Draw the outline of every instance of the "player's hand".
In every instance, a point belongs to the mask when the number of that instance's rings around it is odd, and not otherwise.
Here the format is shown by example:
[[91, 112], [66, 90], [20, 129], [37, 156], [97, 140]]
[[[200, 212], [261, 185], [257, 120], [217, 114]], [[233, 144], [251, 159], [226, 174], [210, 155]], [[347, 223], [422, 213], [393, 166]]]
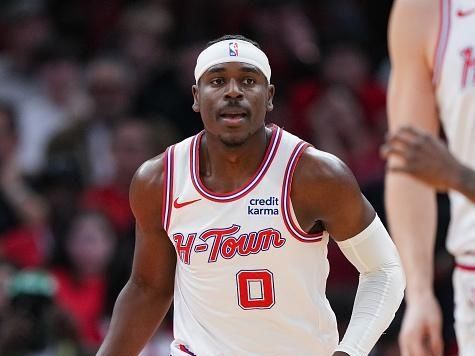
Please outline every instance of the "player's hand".
[[399, 343], [401, 351], [401, 356], [443, 356], [442, 317], [440, 307], [434, 295], [431, 294], [417, 301], [413, 301], [408, 304], [405, 312], [401, 329], [399, 336]]
[[438, 190], [444, 192], [451, 188], [454, 188], [461, 173], [462, 166], [452, 155], [448, 150], [447, 146], [439, 139], [419, 129], [409, 126], [404, 126], [387, 138], [385, 143], [381, 149], [381, 155], [386, 159], [396, 155], [399, 159], [391, 161], [388, 167], [389, 171], [407, 173], [420, 180], [432, 186]]

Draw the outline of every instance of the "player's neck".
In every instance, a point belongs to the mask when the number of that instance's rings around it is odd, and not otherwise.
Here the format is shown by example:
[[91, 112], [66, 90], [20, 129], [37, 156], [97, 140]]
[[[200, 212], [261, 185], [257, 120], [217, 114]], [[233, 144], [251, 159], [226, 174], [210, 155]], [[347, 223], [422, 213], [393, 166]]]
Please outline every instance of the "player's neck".
[[250, 137], [244, 144], [237, 146], [227, 146], [215, 139], [204, 136], [202, 142], [200, 149], [200, 176], [204, 184], [213, 191], [223, 193], [237, 189], [246, 183], [248, 179], [254, 175], [260, 166], [268, 146], [272, 133], [270, 129], [264, 127]]

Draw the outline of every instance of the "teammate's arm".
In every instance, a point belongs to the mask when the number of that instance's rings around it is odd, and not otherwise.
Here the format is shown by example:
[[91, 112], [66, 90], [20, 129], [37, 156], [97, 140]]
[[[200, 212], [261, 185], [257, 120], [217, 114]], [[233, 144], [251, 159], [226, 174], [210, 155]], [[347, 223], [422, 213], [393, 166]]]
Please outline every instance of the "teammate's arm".
[[161, 223], [162, 185], [162, 159], [158, 158], [146, 162], [137, 172], [132, 182], [130, 190], [130, 204], [136, 219], [136, 239], [133, 266], [131, 277], [117, 299], [108, 333], [98, 353], [99, 356], [124, 356], [137, 355], [151, 336], [166, 314], [172, 302], [176, 259], [175, 251], [164, 230]]
[[361, 193], [355, 178], [346, 166], [334, 156], [309, 148], [304, 152], [294, 176], [294, 182], [292, 186], [292, 200], [297, 218], [302, 228], [308, 231], [317, 220], [322, 222], [326, 230], [336, 241], [344, 254], [360, 273], [360, 278], [350, 323], [335, 355], [344, 352], [349, 355], [368, 355], [380, 336], [390, 324], [402, 300], [405, 283], [403, 271], [397, 250], [383, 225], [371, 206]]
[[[400, 342], [402, 355], [441, 355], [443, 347], [441, 333], [441, 313], [433, 292], [433, 262], [436, 227], [436, 192], [433, 188], [408, 175], [394, 172], [389, 168], [386, 176], [385, 193], [386, 210], [391, 233], [400, 252], [407, 279], [406, 301], [407, 305], [400, 337]], [[439, 135], [439, 122], [432, 78], [432, 61], [438, 25], [438, 8], [432, 0], [396, 0], [393, 8], [389, 25], [388, 38], [392, 70], [390, 78], [388, 98], [388, 114], [390, 136], [403, 126], [411, 125], [435, 137]], [[400, 157], [391, 154], [388, 163], [390, 168], [401, 164]]]

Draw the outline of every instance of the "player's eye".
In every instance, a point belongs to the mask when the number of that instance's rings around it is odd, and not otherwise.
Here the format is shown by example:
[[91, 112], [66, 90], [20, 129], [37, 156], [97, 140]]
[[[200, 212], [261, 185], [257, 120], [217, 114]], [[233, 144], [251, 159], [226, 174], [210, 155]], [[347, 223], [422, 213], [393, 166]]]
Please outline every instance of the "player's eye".
[[257, 82], [252, 78], [246, 78], [243, 80], [243, 84], [245, 85], [249, 85], [247, 86], [255, 84]]
[[218, 86], [223, 84], [224, 83], [224, 79], [222, 78], [215, 78], [210, 81], [210, 84]]

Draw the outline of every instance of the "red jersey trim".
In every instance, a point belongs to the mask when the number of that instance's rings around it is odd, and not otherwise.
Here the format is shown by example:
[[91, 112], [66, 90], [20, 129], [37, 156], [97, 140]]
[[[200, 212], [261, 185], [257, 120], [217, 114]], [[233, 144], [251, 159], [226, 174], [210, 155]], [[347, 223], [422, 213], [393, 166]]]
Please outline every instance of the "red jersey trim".
[[475, 266], [471, 265], [462, 264], [458, 263], [457, 264], [456, 262], [455, 267], [460, 269], [463, 270], [468, 271], [475, 272]]
[[216, 193], [209, 190], [201, 181], [199, 174], [199, 150], [201, 141], [204, 131], [203, 131], [194, 137], [190, 146], [190, 167], [191, 179], [196, 190], [206, 199], [216, 202], [229, 202], [237, 200], [249, 193], [261, 181], [271, 164], [277, 152], [282, 136], [282, 129], [272, 124], [272, 135], [263, 159], [255, 174], [241, 187], [234, 191], [227, 193]]
[[434, 52], [433, 69], [433, 74], [432, 81], [435, 86], [439, 84], [444, 61], [450, 31], [451, 23], [451, 0], [439, 0], [439, 30], [436, 45]]
[[164, 175], [162, 199], [162, 223], [164, 230], [168, 232], [168, 229], [170, 225], [170, 220], [172, 208], [173, 192], [173, 183], [174, 161], [174, 150], [175, 146], [172, 146], [167, 149], [165, 153], [164, 166]]
[[291, 155], [285, 171], [281, 200], [281, 208], [283, 215], [283, 220], [286, 227], [293, 237], [302, 242], [317, 242], [321, 240], [323, 235], [323, 232], [315, 234], [310, 234], [306, 232], [299, 226], [298, 222], [294, 221], [292, 214], [291, 198], [290, 194], [292, 185], [293, 177], [297, 164], [306, 148], [310, 147], [311, 145], [305, 142], [301, 141], [294, 149]]
[[186, 346], [182, 344], [180, 344], [179, 347], [180, 351], [182, 351], [190, 355], [195, 356], [196, 356], [195, 354], [188, 350]]

